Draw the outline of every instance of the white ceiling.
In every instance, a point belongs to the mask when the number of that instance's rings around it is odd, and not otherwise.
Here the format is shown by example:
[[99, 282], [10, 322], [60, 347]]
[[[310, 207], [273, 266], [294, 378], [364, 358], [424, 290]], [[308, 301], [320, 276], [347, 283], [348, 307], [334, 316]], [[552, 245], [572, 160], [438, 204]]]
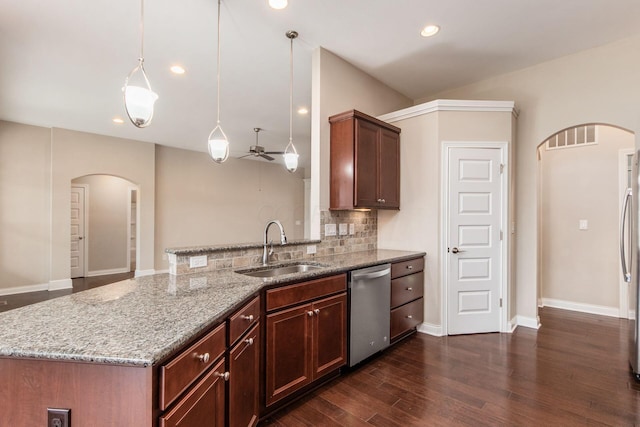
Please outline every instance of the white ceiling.
[[[288, 140], [289, 41], [284, 35], [287, 30], [296, 29], [301, 35], [294, 43], [294, 106], [311, 106], [311, 52], [321, 45], [414, 100], [448, 89], [604, 44], [640, 33], [640, 0], [290, 0], [288, 8], [278, 11], [269, 8], [266, 0], [222, 0], [221, 123], [232, 144], [232, 155], [238, 156], [256, 141], [253, 127], [261, 127], [260, 143], [270, 150], [283, 150]], [[110, 120], [115, 116], [125, 117], [121, 91], [126, 76], [136, 64], [139, 50], [139, 3], [135, 0], [0, 0], [0, 119], [43, 126], [60, 127], [151, 142], [205, 152], [207, 136], [215, 125], [215, 84], [216, 0], [145, 0], [145, 66], [153, 88], [159, 95], [152, 126], [139, 130], [128, 122], [117, 126]], [[310, 116], [294, 116], [294, 141], [307, 165], [310, 136]], [[426, 23], [437, 23], [442, 29], [438, 35], [427, 40], [418, 35]], [[185, 76], [173, 76], [167, 69], [176, 62], [187, 68]]]

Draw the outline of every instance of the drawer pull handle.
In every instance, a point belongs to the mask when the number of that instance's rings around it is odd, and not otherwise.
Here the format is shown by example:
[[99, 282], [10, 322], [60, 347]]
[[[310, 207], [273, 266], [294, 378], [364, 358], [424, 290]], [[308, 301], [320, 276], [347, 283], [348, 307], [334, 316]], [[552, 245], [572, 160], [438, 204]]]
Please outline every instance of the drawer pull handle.
[[216, 372], [213, 374], [219, 377], [223, 378], [224, 381], [228, 381], [230, 377], [230, 373], [228, 372], [220, 373]]
[[312, 311], [308, 311], [307, 313], [309, 317], [312, 317], [314, 314], [314, 312]]
[[411, 287], [407, 287], [406, 290], [409, 291], [413, 291], [413, 288]]
[[253, 338], [249, 338], [243, 341], [249, 346], [254, 344], [254, 340]]
[[252, 315], [242, 315], [241, 318], [250, 322], [252, 322], [254, 320], [254, 316]]
[[412, 270], [413, 268], [413, 266], [412, 265], [408, 265], [405, 267], [409, 270]]
[[208, 353], [203, 353], [205, 354], [197, 355], [197, 359], [198, 359], [203, 363], [208, 363], [210, 359], [210, 354]]
[[413, 319], [413, 316], [411, 315], [407, 315], [406, 318], [411, 319]]
[[380, 198], [376, 200], [378, 201], [376, 202], [381, 203], [386, 203], [386, 200], [381, 198]]
[[314, 312], [316, 315], [319, 315], [320, 311], [320, 309], [315, 309]]

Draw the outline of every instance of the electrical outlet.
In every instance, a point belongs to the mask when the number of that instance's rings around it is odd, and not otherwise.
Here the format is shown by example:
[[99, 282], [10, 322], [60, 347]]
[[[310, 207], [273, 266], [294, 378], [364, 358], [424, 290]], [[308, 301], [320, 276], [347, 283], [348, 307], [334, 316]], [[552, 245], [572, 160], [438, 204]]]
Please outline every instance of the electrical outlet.
[[339, 224], [339, 235], [347, 235], [348, 231], [348, 224]]
[[71, 427], [70, 414], [70, 409], [47, 408], [48, 420], [47, 427]]
[[190, 268], [202, 267], [206, 267], [207, 265], [207, 255], [204, 255], [200, 256], [191, 256], [189, 259]]
[[325, 224], [325, 237], [332, 236], [336, 236], [336, 224]]
[[316, 245], [310, 245], [306, 247], [308, 248], [307, 249], [306, 253], [309, 254], [315, 254], [317, 251]]
[[579, 230], [588, 230], [588, 220], [584, 219], [580, 219], [582, 220], [579, 220]]
[[355, 233], [355, 224], [351, 223], [350, 225], [349, 223], [349, 233], [350, 235], [354, 235]]

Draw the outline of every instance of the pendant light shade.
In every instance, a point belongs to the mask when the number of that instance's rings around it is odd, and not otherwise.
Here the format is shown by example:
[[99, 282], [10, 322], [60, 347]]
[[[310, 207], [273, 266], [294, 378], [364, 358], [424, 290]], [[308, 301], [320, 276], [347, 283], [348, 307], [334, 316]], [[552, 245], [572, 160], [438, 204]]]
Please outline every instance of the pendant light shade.
[[217, 124], [210, 134], [208, 140], [208, 152], [212, 159], [217, 163], [221, 163], [227, 160], [229, 153], [229, 143], [227, 138], [220, 125], [220, 57], [220, 12], [221, 0], [218, 0], [217, 19], [217, 101]]
[[140, 25], [141, 37], [140, 56], [137, 64], [127, 76], [123, 90], [125, 108], [127, 115], [132, 123], [137, 127], [142, 128], [148, 126], [151, 122], [153, 117], [155, 100], [159, 97], [152, 89], [144, 68], [144, 0], [141, 0], [141, 12]]
[[290, 39], [290, 105], [289, 142], [283, 155], [286, 169], [291, 173], [296, 172], [298, 165], [298, 158], [299, 156], [293, 142], [292, 134], [293, 118], [293, 40], [298, 37], [298, 33], [292, 30], [285, 33], [286, 37]]

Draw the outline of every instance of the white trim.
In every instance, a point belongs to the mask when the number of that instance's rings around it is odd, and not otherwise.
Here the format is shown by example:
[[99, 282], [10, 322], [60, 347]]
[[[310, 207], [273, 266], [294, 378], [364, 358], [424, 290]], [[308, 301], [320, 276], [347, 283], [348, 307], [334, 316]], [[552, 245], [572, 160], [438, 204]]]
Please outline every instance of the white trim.
[[154, 274], [167, 273], [170, 271], [168, 270], [153, 270], [155, 269], [140, 270], [136, 269], [134, 275], [134, 277], [140, 277], [154, 275]]
[[422, 333], [434, 336], [443, 336], [443, 330], [441, 325], [436, 325], [428, 323], [423, 323], [417, 326], [417, 332]]
[[[618, 187], [619, 197], [619, 201], [618, 205], [621, 211], [625, 195], [627, 187], [627, 156], [634, 154], [635, 150], [632, 148], [630, 149], [620, 149], [618, 152], [618, 164], [619, 182]], [[618, 268], [619, 274], [619, 310], [618, 317], [623, 318], [629, 318], [629, 283], [625, 282], [621, 268]], [[619, 226], [621, 226], [620, 222], [621, 220], [621, 212], [619, 210]], [[629, 266], [629, 270], [631, 270], [631, 266]]]
[[447, 324], [448, 294], [447, 290], [448, 276], [448, 256], [446, 256], [448, 244], [448, 221], [449, 217], [447, 197], [448, 192], [449, 158], [449, 152], [451, 148], [491, 148], [500, 149], [501, 161], [504, 167], [501, 177], [501, 196], [502, 200], [501, 209], [501, 228], [503, 235], [501, 254], [502, 269], [501, 274], [501, 293], [500, 297], [504, 303], [500, 310], [500, 332], [511, 332], [512, 327], [507, 317], [509, 310], [508, 302], [510, 301], [509, 292], [510, 282], [509, 269], [509, 259], [511, 235], [509, 226], [510, 184], [509, 143], [504, 141], [466, 141], [462, 142], [442, 141], [441, 158], [441, 179], [440, 198], [442, 231], [440, 237], [440, 251], [443, 255], [440, 260], [440, 266], [442, 274], [441, 295], [441, 327], [444, 335], [448, 334]]
[[48, 289], [49, 291], [53, 291], [67, 289], [72, 289], [73, 285], [72, 279], [68, 278], [69, 279], [52, 280], [49, 282]]
[[49, 290], [49, 286], [48, 282], [43, 284], [39, 284], [22, 286], [8, 288], [4, 288], [0, 289], [0, 296], [28, 293], [34, 292], [47, 291]]
[[477, 112], [511, 112], [516, 118], [518, 114], [515, 109], [515, 101], [496, 101], [474, 100], [460, 100], [440, 99], [413, 106], [376, 117], [380, 120], [391, 123], [426, 114], [439, 111]]
[[517, 315], [516, 317], [515, 315], [516, 322], [515, 322], [518, 327], [521, 326], [533, 329], [539, 329], [541, 326], [540, 320], [538, 315], [536, 318], [526, 317], [528, 316]]
[[86, 277], [93, 277], [105, 275], [118, 274], [126, 273], [130, 272], [130, 270], [127, 266], [127, 268], [119, 268], [100, 270], [91, 271], [87, 273]]
[[517, 327], [518, 325], [517, 320], [517, 316], [515, 316], [509, 321], [508, 326], [509, 330], [505, 332], [509, 333], [513, 333]]
[[72, 179], [71, 185], [71, 189], [75, 188], [83, 188], [84, 192], [83, 197], [83, 217], [84, 215], [83, 224], [82, 236], [83, 240], [83, 266], [82, 277], [87, 277], [88, 273], [89, 257], [89, 202], [90, 188], [89, 184], [75, 183], [74, 184]]
[[619, 318], [619, 308], [615, 307], [596, 305], [592, 304], [580, 303], [562, 300], [546, 298], [542, 298], [543, 305], [546, 307], [550, 307], [585, 313], [614, 317]]

